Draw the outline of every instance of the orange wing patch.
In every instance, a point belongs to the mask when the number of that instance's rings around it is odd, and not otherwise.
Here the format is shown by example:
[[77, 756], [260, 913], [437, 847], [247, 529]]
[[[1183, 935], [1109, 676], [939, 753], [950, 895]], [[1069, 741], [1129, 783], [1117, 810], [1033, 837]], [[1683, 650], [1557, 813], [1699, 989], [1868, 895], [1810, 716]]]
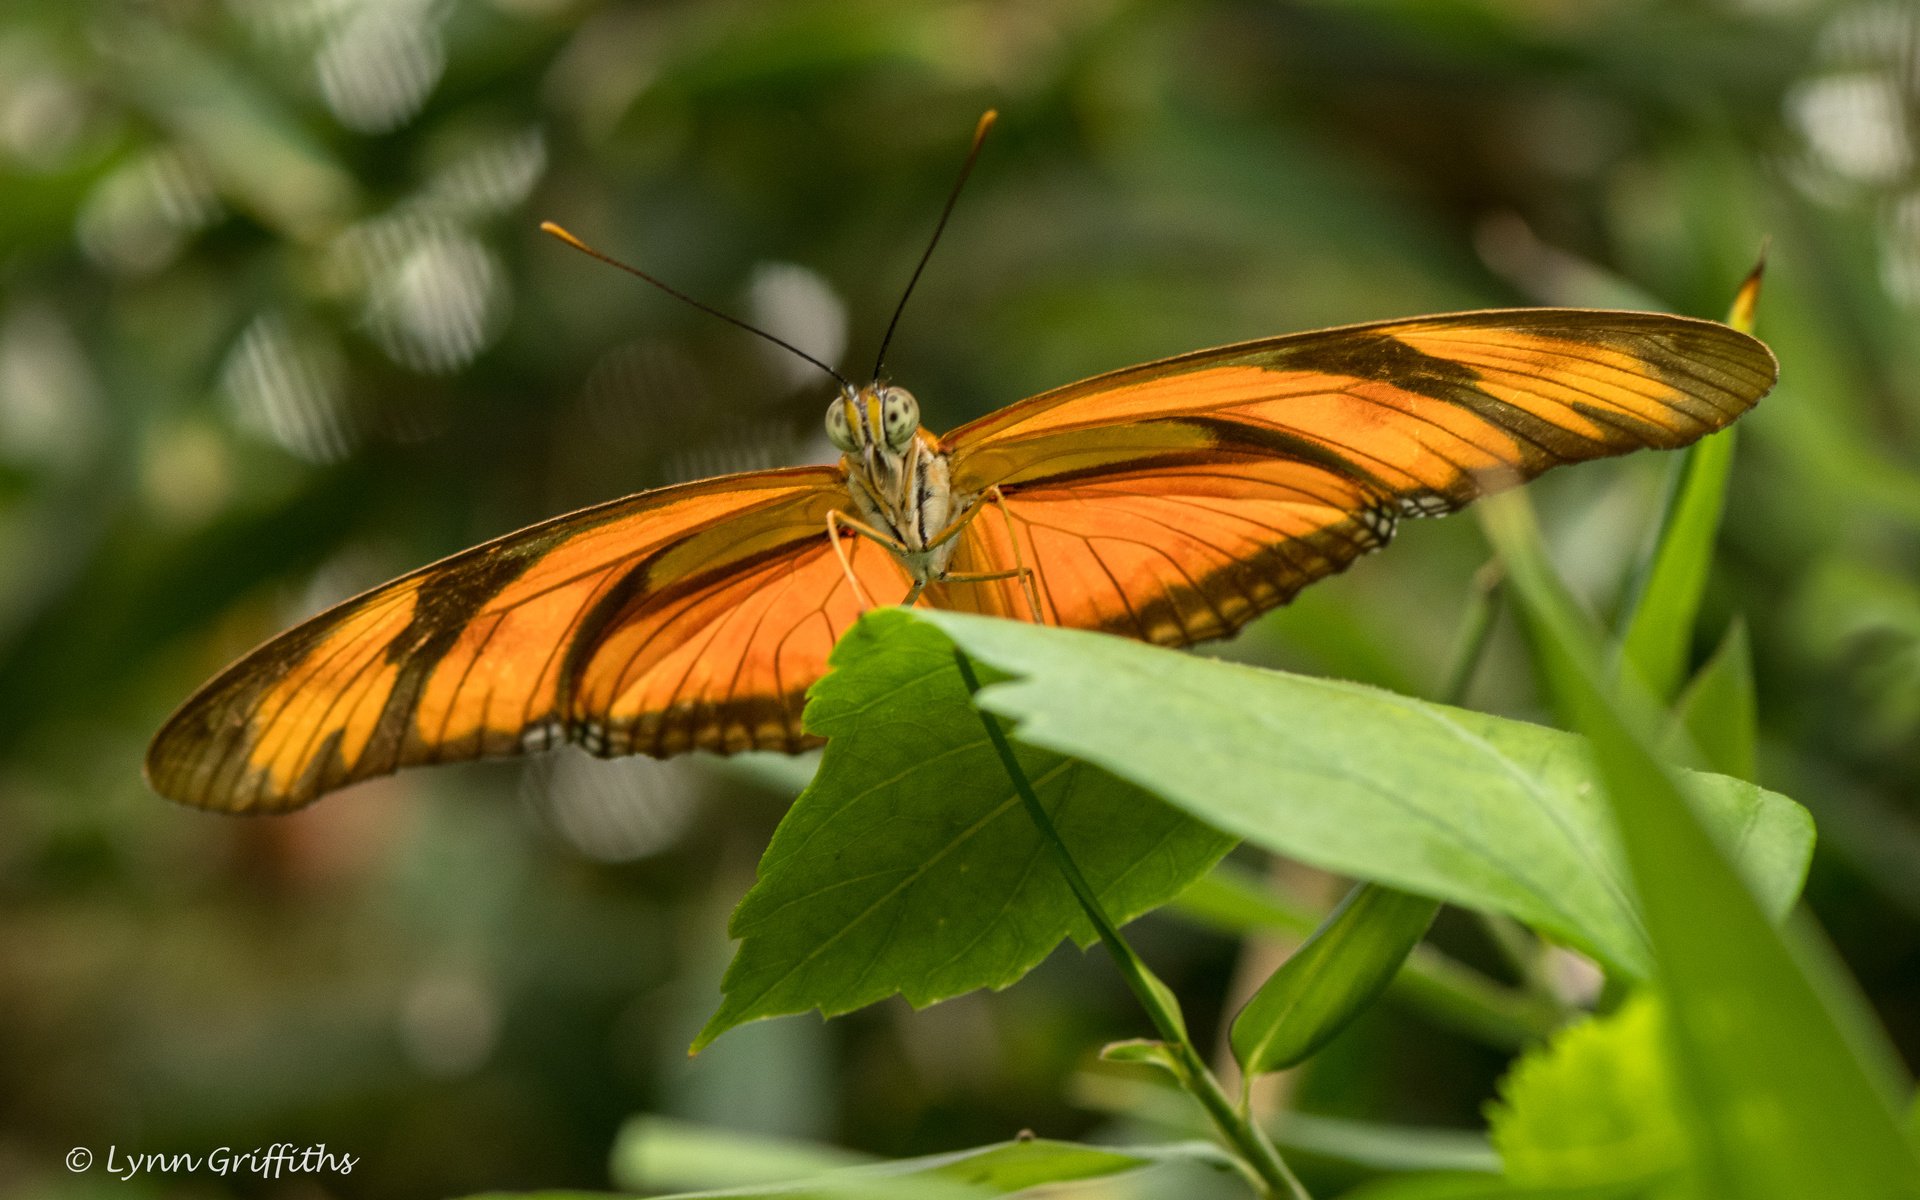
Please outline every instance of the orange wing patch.
[[[1008, 525], [1033, 573], [1046, 622], [1107, 631], [1171, 646], [1226, 636], [1260, 613], [1285, 602], [1308, 583], [1341, 570], [1391, 537], [1394, 515], [1375, 495], [1342, 474], [1311, 463], [1274, 459], [1233, 458], [1215, 454], [1196, 461], [1157, 461], [1132, 470], [1020, 488], [1007, 496], [1008, 518], [990, 506], [966, 529], [952, 569], [958, 573], [988, 573], [1014, 567]], [[1017, 580], [943, 583], [928, 589], [929, 601], [939, 607], [1026, 618], [1028, 609]]]
[[[671, 589], [697, 561], [702, 571], [726, 572], [746, 553], [811, 541], [825, 549], [825, 515], [846, 497], [838, 468], [813, 467], [724, 478], [647, 493], [559, 518], [455, 556], [347, 602], [253, 651], [197, 693], [165, 725], [148, 752], [147, 774], [156, 791], [182, 802], [229, 811], [276, 811], [301, 806], [325, 791], [405, 765], [512, 753], [557, 742], [569, 733], [571, 672], [597, 635], [612, 628], [623, 599], [637, 591]], [[702, 541], [696, 560], [675, 555], [678, 548]]]
[[[727, 753], [756, 747], [797, 751], [819, 742], [802, 730], [799, 718], [806, 690], [825, 670], [828, 655], [840, 634], [858, 618], [863, 608], [825, 537], [744, 560], [716, 564], [667, 588], [640, 592], [613, 618], [579, 671], [570, 718], [587, 750], [606, 755], [644, 753], [662, 757], [697, 748]], [[845, 547], [859, 584], [874, 604], [893, 604], [903, 599], [910, 582], [885, 549], [860, 538], [851, 538]]]

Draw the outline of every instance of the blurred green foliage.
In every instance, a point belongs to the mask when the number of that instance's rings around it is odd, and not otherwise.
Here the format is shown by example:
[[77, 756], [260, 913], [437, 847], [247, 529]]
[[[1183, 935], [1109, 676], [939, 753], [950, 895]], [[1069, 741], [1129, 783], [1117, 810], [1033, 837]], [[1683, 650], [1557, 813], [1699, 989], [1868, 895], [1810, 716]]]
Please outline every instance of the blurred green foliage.
[[[226, 659], [330, 599], [554, 511], [681, 478], [823, 456], [818, 378], [533, 232], [542, 217], [862, 371], [982, 108], [1004, 117], [890, 357], [938, 429], [1077, 376], [1203, 345], [1351, 320], [1510, 303], [1644, 304], [1714, 316], [1769, 232], [1774, 250], [1759, 326], [1783, 361], [1782, 385], [1743, 426], [1716, 562], [1687, 666], [1705, 661], [1737, 616], [1749, 631], [1760, 781], [1807, 804], [1822, 832], [1808, 899], [1910, 1063], [1920, 1056], [1920, 115], [1920, 12], [1898, 0], [1166, 2], [447, 0], [11, 0], [0, 29], [0, 873], [0, 1193], [87, 1195], [108, 1185], [61, 1165], [69, 1146], [179, 1150], [321, 1141], [365, 1159], [333, 1194], [396, 1197], [535, 1186], [604, 1187], [615, 1129], [643, 1109], [902, 1156], [1002, 1140], [1024, 1126], [1066, 1138], [1142, 1118], [1082, 1073], [1087, 1047], [1138, 1031], [1123, 991], [1101, 961], [1061, 955], [1006, 995], [744, 1027], [689, 1064], [683, 1050], [718, 999], [726, 919], [794, 786], [786, 764], [540, 762], [434, 770], [367, 785], [287, 820], [234, 821], [172, 808], [143, 789], [138, 755], [169, 707]], [[1485, 550], [1470, 520], [1408, 528], [1394, 547], [1255, 626], [1224, 653], [1433, 695]], [[1369, 1012], [1293, 1082], [1292, 1104], [1312, 1114], [1468, 1126], [1508, 1056], [1394, 1005]], [[1598, 613], [1619, 612], [1673, 466], [1646, 456], [1563, 473], [1533, 488], [1559, 567]], [[1211, 997], [1239, 972], [1237, 943], [1158, 916], [1135, 939], [1163, 977]], [[1470, 700], [1490, 712], [1543, 716], [1517, 637], [1503, 622]], [[1473, 922], [1443, 912], [1433, 939], [1489, 972], [1517, 971]], [[195, 1178], [196, 1196], [280, 1194], [255, 1180]], [[111, 1187], [121, 1197], [174, 1193], [159, 1179]], [[1305, 902], [1329, 903], [1323, 879], [1293, 875]]]

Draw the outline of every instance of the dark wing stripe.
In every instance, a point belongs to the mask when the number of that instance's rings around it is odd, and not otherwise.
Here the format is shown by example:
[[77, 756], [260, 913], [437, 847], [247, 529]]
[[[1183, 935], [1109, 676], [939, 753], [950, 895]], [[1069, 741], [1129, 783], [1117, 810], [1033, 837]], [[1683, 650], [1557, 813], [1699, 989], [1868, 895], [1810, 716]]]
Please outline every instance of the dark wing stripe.
[[[456, 700], [462, 697], [483, 654], [504, 623], [505, 613], [497, 613], [487, 623], [487, 632], [472, 653], [453, 687], [453, 693]], [[456, 703], [449, 703], [429, 744], [426, 758], [428, 762], [440, 762], [448, 740], [448, 731], [460, 706]], [[487, 710], [494, 691], [481, 682], [483, 700], [479, 701], [482, 712]], [[421, 679], [414, 696], [404, 708], [410, 712], [417, 701], [417, 691], [425, 686], [425, 673], [420, 673]], [[485, 617], [476, 617], [473, 622], [477, 625]]]
[[[1660, 372], [1659, 378], [1670, 386], [1641, 390], [1630, 387], [1630, 381], [1653, 381], [1653, 377], [1633, 374], [1570, 351], [1563, 354], [1561, 371], [1636, 394], [1645, 399], [1659, 401], [1672, 392], [1681, 392], [1680, 400], [1697, 400], [1730, 419], [1751, 408], [1751, 402], [1742, 403], [1728, 381], [1743, 365], [1733, 359], [1720, 359], [1727, 368], [1710, 375], [1698, 369], [1701, 363], [1676, 356], [1645, 360]], [[1516, 366], [1517, 378], [1538, 383], [1542, 378], [1529, 361], [1513, 352], [1513, 347], [1479, 340], [1449, 339], [1461, 345], [1469, 345], [1482, 354]], [[1740, 371], [1748, 381], [1747, 390], [1764, 390], [1772, 379], [1747, 371]], [[1672, 409], [1695, 417], [1681, 404], [1675, 404]], [[1685, 388], [1680, 379], [1697, 386]], [[1725, 397], [1728, 403], [1722, 404], [1718, 397]], [[1581, 365], [1592, 370], [1577, 370]]]
[[[278, 722], [294, 704], [302, 700], [304, 691], [313, 683], [326, 683], [330, 673], [339, 670], [337, 659], [365, 650], [363, 646], [351, 641], [344, 641], [310, 665], [303, 660], [293, 665], [283, 675], [274, 677], [273, 683], [278, 684], [286, 681], [287, 677], [305, 673], [307, 677], [299, 691], [289, 691], [279, 704], [260, 711], [257, 715], [260, 725], [265, 726]], [[374, 601], [365, 612], [352, 614], [356, 617], [390, 611], [399, 603], [400, 595]]]
[[[1407, 470], [1359, 447], [1321, 442], [1312, 442], [1328, 451], [1341, 455], [1349, 465], [1349, 471], [1377, 490], [1385, 492], [1394, 491], [1380, 471], [1418, 482]], [[1249, 418], [1237, 423], [1239, 429], [1277, 430], [1294, 442], [1309, 442], [1297, 433], [1264, 418]], [[1232, 438], [1235, 446], [1258, 447], [1274, 452], [1279, 446], [1265, 439], [1246, 438], [1236, 432], [1222, 434]], [[1371, 397], [1341, 390], [1338, 395], [1397, 414], [1402, 412]], [[1440, 458], [1462, 474], [1471, 474], [1468, 469], [1436, 448], [1429, 447], [1428, 452]], [[1418, 421], [1430, 425], [1440, 435], [1456, 441], [1465, 441], [1458, 435], [1426, 418], [1414, 417]], [[1376, 464], [1380, 470], [1365, 469], [1355, 459], [1366, 459]]]
[[[363, 655], [356, 664], [350, 652], [345, 656], [344, 673], [321, 678], [318, 683], [326, 689], [318, 694], [327, 698], [311, 731], [300, 744], [300, 753], [294, 757], [296, 786], [316, 765], [312, 756], [319, 747], [339, 733], [330, 723], [334, 713], [350, 694], [355, 700], [345, 710], [348, 715], [357, 710], [359, 700], [363, 698], [368, 671], [376, 668], [380, 660], [377, 655]], [[267, 795], [270, 773], [262, 771], [256, 799], [264, 799]], [[290, 695], [287, 708], [292, 708], [295, 701], [304, 699], [310, 706], [315, 701], [303, 694]], [[280, 761], [287, 751], [284, 745], [268, 764]], [[364, 650], [364, 647], [348, 647], [349, 650]]]
[[[1578, 370], [1579, 366], [1598, 366], [1587, 359], [1572, 355], [1567, 356], [1561, 370], [1550, 380], [1542, 378], [1525, 359], [1502, 351], [1500, 347], [1487, 347], [1486, 355], [1515, 365], [1513, 383], [1516, 387], [1524, 383], [1538, 389], [1550, 387], [1583, 395], [1594, 404], [1616, 412], [1624, 411], [1598, 391], [1576, 386], [1572, 380], [1584, 379], [1599, 387], [1610, 387], [1629, 392], [1651, 401], [1658, 401], [1671, 390], [1664, 387], [1641, 389], [1629, 386], [1630, 381], [1637, 382], [1645, 377], [1634, 377], [1612, 368], [1606, 377], [1594, 371]], [[1686, 418], [1707, 431], [1718, 426], [1676, 403], [1667, 410]], [[1711, 403], [1709, 396], [1697, 395], [1692, 397]], [[1591, 409], [1579, 408], [1583, 414], [1591, 415]], [[1714, 404], [1715, 412], [1727, 413]]]
[[[1684, 350], [1661, 345], [1662, 356], [1657, 359], [1644, 354], [1646, 341], [1609, 348], [1636, 355], [1655, 367], [1667, 378], [1678, 376], [1707, 386], [1707, 395], [1716, 392], [1734, 396], [1734, 388], [1728, 384], [1731, 378], [1739, 387], [1766, 387], [1772, 383], [1772, 375], [1754, 371], [1752, 359], [1737, 357], [1723, 349], [1723, 339], [1701, 339]], [[1512, 344], [1449, 334], [1449, 342], [1484, 352], [1512, 354]], [[1579, 344], [1569, 341], [1569, 349], [1563, 353], [1567, 358], [1592, 363], [1591, 357], [1578, 354]], [[1720, 364], [1715, 374], [1706, 374], [1700, 369], [1710, 363]]]

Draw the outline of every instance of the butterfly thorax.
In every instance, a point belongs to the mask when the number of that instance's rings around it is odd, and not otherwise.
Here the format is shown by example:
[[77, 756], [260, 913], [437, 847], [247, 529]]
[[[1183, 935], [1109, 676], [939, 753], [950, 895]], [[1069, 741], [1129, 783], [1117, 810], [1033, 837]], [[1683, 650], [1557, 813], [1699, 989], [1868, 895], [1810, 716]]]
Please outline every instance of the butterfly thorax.
[[958, 540], [950, 538], [934, 545], [967, 500], [952, 493], [948, 460], [934, 435], [918, 425], [917, 405], [903, 389], [873, 385], [838, 399], [829, 415], [829, 433], [842, 451], [849, 495], [856, 517], [897, 541], [905, 550], [895, 554], [916, 582], [925, 583], [944, 577]]

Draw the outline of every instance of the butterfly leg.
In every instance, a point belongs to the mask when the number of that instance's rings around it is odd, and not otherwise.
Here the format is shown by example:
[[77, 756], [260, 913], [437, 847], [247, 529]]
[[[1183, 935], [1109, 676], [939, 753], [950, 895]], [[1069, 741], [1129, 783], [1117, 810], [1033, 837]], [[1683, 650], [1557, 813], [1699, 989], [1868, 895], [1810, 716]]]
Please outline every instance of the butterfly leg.
[[[898, 557], [906, 555], [907, 549], [901, 542], [870, 526], [837, 510], [830, 510], [827, 516], [826, 523], [831, 545], [856, 598], [864, 610], [874, 608], [872, 600], [865, 592], [854, 573], [842, 536], [842, 529], [867, 538], [883, 546]], [[916, 584], [905, 603], [910, 606], [918, 595], [922, 585]]]
[[1001, 488], [996, 483], [978, 495], [933, 538], [928, 543], [929, 550], [939, 546], [957, 535], [978, 516], [986, 504], [991, 503], [997, 507], [1003, 520], [1016, 565], [1013, 569], [985, 574], [950, 574], [943, 577], [944, 582], [978, 583], [1018, 577], [1028, 607], [1031, 622], [1044, 625], [1035, 582], [1036, 573], [1025, 565], [1009, 508]]
[[[1031, 569], [1024, 567], [985, 573], [954, 573], [945, 575], [940, 579], [940, 583], [977, 584], [1016, 578], [1020, 580], [1032, 613], [1038, 613], [1037, 607], [1033, 607], [1033, 573]], [[1036, 618], [1034, 623], [1044, 623]]]
[[1031, 622], [1045, 625], [1038, 598], [1035, 572], [1026, 567], [1023, 560], [1019, 540], [1014, 528], [1010, 510], [1000, 486], [995, 484], [986, 492], [1000, 512], [1014, 556], [1015, 568], [1009, 577], [1018, 577], [1028, 606]]

